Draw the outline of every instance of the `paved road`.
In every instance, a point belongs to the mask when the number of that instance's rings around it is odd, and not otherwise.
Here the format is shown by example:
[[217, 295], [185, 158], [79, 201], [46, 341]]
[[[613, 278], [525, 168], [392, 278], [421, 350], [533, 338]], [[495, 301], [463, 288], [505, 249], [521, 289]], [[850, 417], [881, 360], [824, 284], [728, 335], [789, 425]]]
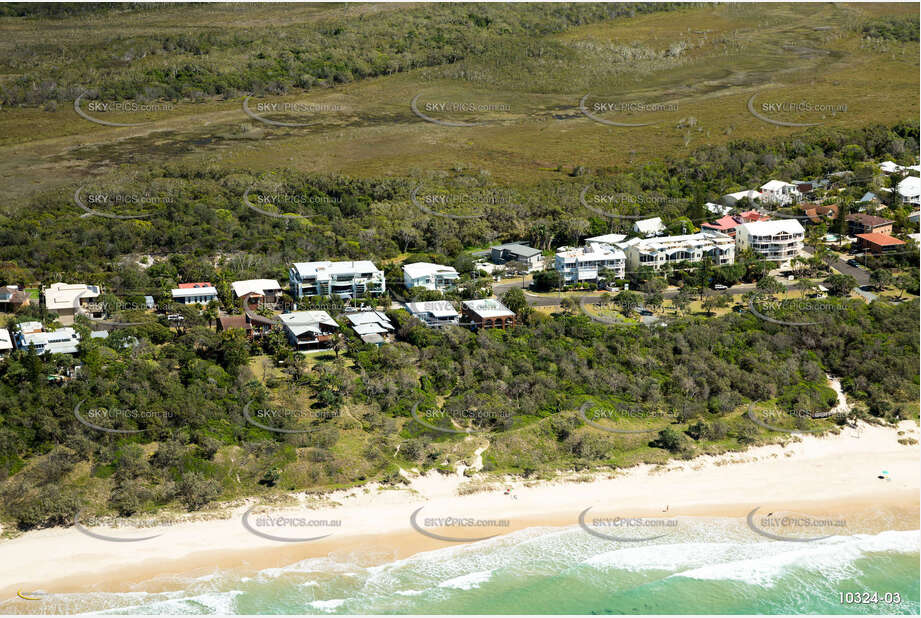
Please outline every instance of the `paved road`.
[[[840, 273], [854, 277], [859, 287], [867, 286], [870, 282], [870, 276], [868, 271], [861, 268], [857, 268], [849, 265], [843, 260], [835, 256], [834, 259], [829, 262], [829, 266]], [[814, 247], [805, 247], [804, 250], [812, 256], [814, 253]]]

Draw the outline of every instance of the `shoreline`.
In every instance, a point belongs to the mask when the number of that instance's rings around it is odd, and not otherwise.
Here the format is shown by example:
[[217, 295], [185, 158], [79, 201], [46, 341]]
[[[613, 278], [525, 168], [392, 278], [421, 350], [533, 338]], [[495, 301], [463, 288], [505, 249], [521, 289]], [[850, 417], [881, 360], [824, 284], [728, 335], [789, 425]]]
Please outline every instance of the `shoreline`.
[[[903, 437], [920, 438], [916, 421], [903, 421], [897, 429], [860, 424], [857, 429], [843, 428], [838, 436], [802, 436], [800, 441], [753, 448], [743, 452], [671, 462], [664, 466], [641, 465], [611, 474], [596, 474], [589, 483], [578, 480], [529, 481], [518, 479], [497, 483], [499, 489], [458, 496], [457, 487], [470, 480], [462, 474], [414, 476], [408, 488], [395, 489], [372, 485], [334, 492], [324, 497], [324, 505], [264, 507], [275, 517], [302, 517], [342, 521], [340, 527], [273, 529], [266, 532], [291, 538], [331, 535], [312, 542], [288, 543], [265, 539], [244, 529], [242, 515], [255, 504], [252, 500], [231, 509], [229, 518], [182, 522], [160, 529], [91, 527], [90, 532], [122, 537], [145, 537], [162, 532], [160, 538], [137, 542], [108, 542], [85, 535], [73, 527], [33, 531], [0, 543], [0, 595], [13, 598], [18, 590], [55, 592], [122, 591], [175, 589], [176, 580], [167, 576], [197, 576], [225, 568], [246, 572], [286, 566], [307, 559], [334, 555], [352, 557], [370, 565], [402, 559], [421, 552], [464, 544], [434, 539], [412, 529], [409, 518], [419, 508], [418, 522], [430, 517], [465, 517], [495, 524], [498, 519], [507, 525], [461, 529], [424, 527], [431, 532], [469, 540], [531, 528], [576, 526], [581, 512], [590, 507], [597, 517], [696, 518], [732, 518], [742, 522], [756, 506], [767, 512], [802, 512], [818, 518], [847, 518], [847, 534], [919, 529], [919, 497], [921, 493], [920, 445], [902, 445], [896, 441]], [[261, 506], [249, 518], [250, 525], [256, 523]], [[877, 478], [884, 469], [891, 480]]]

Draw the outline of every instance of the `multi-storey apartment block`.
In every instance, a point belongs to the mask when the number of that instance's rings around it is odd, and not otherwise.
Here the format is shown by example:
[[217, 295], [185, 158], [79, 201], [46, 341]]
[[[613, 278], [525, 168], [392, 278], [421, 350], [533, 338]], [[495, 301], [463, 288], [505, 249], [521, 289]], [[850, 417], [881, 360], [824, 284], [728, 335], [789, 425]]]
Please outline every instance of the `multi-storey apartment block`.
[[576, 283], [581, 281], [596, 280], [603, 269], [611, 269], [614, 273], [614, 278], [620, 279], [625, 276], [626, 255], [623, 251], [605, 243], [588, 242], [585, 247], [577, 248], [561, 247], [555, 257], [554, 267], [561, 275], [565, 283]]
[[642, 239], [635, 238], [621, 244], [626, 254], [628, 267], [632, 271], [647, 266], [657, 270], [668, 264], [676, 264], [680, 262], [698, 262], [708, 257], [714, 265], [726, 265], [734, 263], [735, 251], [735, 244], [732, 238], [720, 232], [706, 230], [695, 234]]
[[353, 298], [368, 295], [380, 295], [386, 291], [385, 274], [370, 261], [364, 261], [350, 261], [332, 262], [328, 261], [296, 263], [289, 269], [289, 277], [293, 297], [298, 298], [305, 296], [338, 296], [342, 298]]
[[759, 254], [765, 259], [770, 261], [785, 262], [797, 256], [803, 248], [804, 235], [805, 231], [801, 224], [796, 219], [787, 219], [749, 223], [741, 225], [736, 228], [736, 244], [739, 250], [749, 248]]

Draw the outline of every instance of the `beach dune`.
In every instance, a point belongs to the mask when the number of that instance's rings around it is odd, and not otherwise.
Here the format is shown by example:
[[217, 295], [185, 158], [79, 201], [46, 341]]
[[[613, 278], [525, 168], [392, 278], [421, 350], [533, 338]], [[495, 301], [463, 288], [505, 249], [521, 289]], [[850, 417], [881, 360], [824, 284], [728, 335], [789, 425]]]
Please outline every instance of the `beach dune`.
[[[259, 570], [342, 552], [366, 552], [368, 559], [382, 562], [449, 545], [539, 525], [573, 526], [590, 506], [594, 515], [655, 518], [660, 517], [744, 518], [757, 507], [760, 513], [795, 512], [848, 521], [848, 533], [919, 529], [919, 490], [921, 486], [921, 454], [918, 444], [899, 444], [899, 438], [919, 438], [918, 423], [905, 421], [896, 429], [863, 424], [826, 437], [803, 435], [782, 445], [765, 446], [721, 456], [706, 456], [662, 466], [642, 466], [594, 477], [591, 481], [569, 474], [552, 481], [499, 480], [493, 489], [459, 496], [458, 488], [471, 480], [463, 475], [412, 475], [409, 486], [397, 489], [373, 485], [333, 493], [320, 501], [300, 495], [301, 507], [259, 507], [252, 501], [228, 508], [215, 518], [138, 528], [99, 526], [88, 520], [84, 530], [97, 535], [133, 540], [115, 541], [95, 538], [74, 527], [34, 531], [0, 542], [0, 593], [5, 599], [21, 591], [75, 592], [129, 590], [141, 583], [169, 587], [169, 575], [183, 575], [223, 568]], [[317, 538], [293, 543], [281, 539]]]

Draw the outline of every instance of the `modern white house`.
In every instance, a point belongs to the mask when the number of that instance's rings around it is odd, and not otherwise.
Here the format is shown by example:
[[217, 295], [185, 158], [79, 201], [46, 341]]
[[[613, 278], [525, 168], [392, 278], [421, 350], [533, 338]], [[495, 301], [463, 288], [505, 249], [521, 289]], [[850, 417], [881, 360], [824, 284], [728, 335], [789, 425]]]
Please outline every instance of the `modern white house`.
[[294, 263], [289, 270], [289, 278], [293, 297], [298, 298], [305, 296], [337, 296], [343, 298], [354, 298], [367, 295], [382, 295], [386, 289], [385, 275], [370, 261], [341, 261], [335, 262], [327, 261]]
[[430, 263], [421, 262], [403, 265], [404, 286], [408, 289], [420, 287], [431, 290], [444, 292], [454, 288], [459, 277], [459, 273], [453, 267]]
[[263, 279], [235, 281], [230, 284], [237, 299], [247, 297], [258, 301], [263, 304], [275, 305], [281, 297], [283, 290], [277, 280]]
[[751, 249], [759, 254], [766, 260], [780, 262], [786, 262], [797, 256], [803, 248], [805, 230], [797, 219], [781, 219], [776, 220], [747, 223], [737, 226], [735, 239], [738, 250]]
[[621, 279], [625, 277], [626, 263], [626, 257], [625, 252], [606, 243], [594, 242], [587, 242], [585, 247], [578, 248], [560, 247], [555, 256], [554, 267], [562, 276], [564, 283], [570, 284], [582, 281], [590, 281], [597, 280], [602, 270], [609, 269], [614, 272], [614, 278]]
[[326, 349], [331, 346], [339, 329], [339, 325], [326, 311], [318, 310], [311, 311], [300, 311], [285, 313], [279, 316], [289, 341], [294, 348], [299, 351]]
[[47, 332], [43, 330], [41, 323], [37, 322], [27, 322], [19, 325], [19, 331], [16, 335], [16, 348], [25, 349], [34, 348], [36, 354], [41, 355], [49, 353], [54, 354], [74, 354], [78, 352], [78, 345], [80, 341], [80, 335], [73, 328], [67, 327]]
[[761, 199], [763, 203], [778, 206], [782, 206], [797, 203], [802, 197], [795, 184], [777, 180], [771, 180], [760, 187], [762, 196]]
[[217, 289], [209, 282], [197, 282], [193, 283], [183, 283], [179, 284], [178, 288], [171, 290], [171, 296], [175, 302], [183, 304], [199, 304], [206, 305], [211, 301], [217, 299]]
[[101, 294], [99, 287], [94, 285], [78, 284], [71, 284], [59, 282], [51, 285], [44, 289], [45, 305], [48, 311], [58, 314], [60, 323], [71, 326], [77, 313], [85, 313], [93, 317], [102, 317], [102, 307], [95, 301]]
[[715, 266], [734, 264], [735, 250], [735, 242], [731, 237], [720, 232], [706, 230], [695, 234], [642, 239], [632, 239], [623, 245], [628, 267], [633, 271], [645, 266], [658, 270], [668, 264], [676, 264], [680, 262], [699, 262], [708, 257]]
[[349, 313], [345, 315], [352, 328], [364, 343], [380, 345], [386, 342], [389, 335], [394, 332], [395, 328], [391, 321], [384, 313], [374, 310]]
[[896, 189], [901, 198], [902, 204], [921, 205], [921, 178], [914, 176], [910, 176], [905, 178], [898, 184]]
[[440, 301], [416, 302], [405, 303], [405, 307], [410, 314], [420, 320], [429, 327], [440, 327], [459, 324], [460, 315], [449, 301]]
[[633, 225], [633, 231], [642, 236], [648, 238], [665, 233], [666, 228], [660, 217], [656, 217], [637, 221]]
[[14, 345], [8, 329], [0, 329], [0, 358], [4, 358], [14, 349]]

